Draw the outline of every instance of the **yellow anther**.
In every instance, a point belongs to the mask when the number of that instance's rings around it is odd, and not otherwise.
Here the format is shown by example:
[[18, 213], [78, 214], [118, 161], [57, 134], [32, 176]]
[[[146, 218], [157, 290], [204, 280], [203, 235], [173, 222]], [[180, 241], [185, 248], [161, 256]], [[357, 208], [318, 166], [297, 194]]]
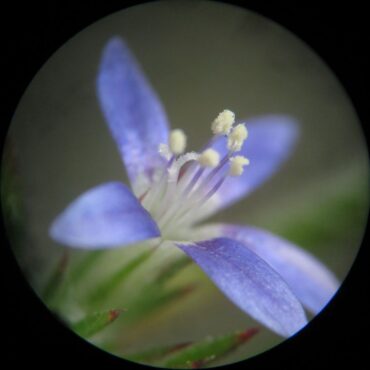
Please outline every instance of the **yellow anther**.
[[242, 147], [244, 142], [248, 136], [248, 132], [244, 124], [238, 124], [237, 126], [233, 128], [233, 129], [228, 136], [227, 146], [229, 150], [234, 151], [232, 152], [240, 151]]
[[176, 155], [182, 154], [185, 151], [187, 139], [185, 133], [180, 129], [175, 129], [171, 131], [169, 140], [170, 148], [171, 152]]
[[225, 109], [223, 112], [219, 113], [219, 114], [213, 122], [211, 127], [212, 131], [215, 135], [228, 135], [235, 120], [235, 115], [232, 111]]
[[214, 168], [215, 167], [219, 164], [220, 160], [220, 158], [219, 153], [215, 150], [211, 148], [208, 148], [201, 154], [198, 160], [201, 166]]
[[248, 159], [246, 157], [238, 155], [231, 158], [230, 159], [230, 167], [229, 174], [232, 176], [239, 176], [243, 173], [244, 167], [243, 169], [244, 166], [249, 164], [250, 163]]

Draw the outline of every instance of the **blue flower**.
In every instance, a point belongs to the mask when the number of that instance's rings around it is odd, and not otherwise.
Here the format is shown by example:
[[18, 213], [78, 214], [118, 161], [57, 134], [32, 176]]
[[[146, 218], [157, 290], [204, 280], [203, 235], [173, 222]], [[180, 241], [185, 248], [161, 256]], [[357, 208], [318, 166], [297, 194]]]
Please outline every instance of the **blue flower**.
[[186, 137], [182, 130], [169, 131], [166, 115], [160, 102], [124, 42], [118, 38], [112, 38], [104, 49], [97, 79], [97, 91], [100, 105], [126, 168], [132, 189], [119, 182], [108, 182], [93, 188], [80, 196], [57, 217], [50, 229], [50, 236], [58, 242], [71, 247], [89, 249], [123, 247], [147, 240], [157, 244], [166, 241], [179, 248], [197, 263], [227, 297], [238, 307], [279, 335], [291, 336], [308, 323], [303, 307], [316, 314], [326, 305], [338, 288], [338, 281], [328, 269], [311, 255], [285, 240], [255, 227], [220, 224], [197, 226], [206, 216], [234, 203], [251, 192], [277, 170], [292, 150], [297, 136], [297, 126], [290, 117], [276, 115], [262, 116], [243, 123], [234, 124], [235, 116], [229, 109], [221, 112], [212, 124], [213, 137], [200, 153], [185, 153]]

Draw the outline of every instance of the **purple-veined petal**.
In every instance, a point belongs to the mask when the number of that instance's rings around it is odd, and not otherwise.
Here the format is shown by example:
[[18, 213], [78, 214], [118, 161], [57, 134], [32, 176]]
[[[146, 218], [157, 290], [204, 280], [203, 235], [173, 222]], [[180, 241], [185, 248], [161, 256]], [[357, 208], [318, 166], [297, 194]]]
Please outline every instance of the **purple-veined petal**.
[[[242, 175], [237, 177], [228, 177], [218, 192], [216, 208], [223, 208], [233, 203], [251, 192], [277, 171], [282, 163], [287, 159], [293, 148], [297, 138], [298, 133], [298, 129], [297, 125], [293, 119], [287, 116], [281, 115], [267, 115], [247, 120], [245, 124], [248, 130], [248, 137], [241, 151], [236, 154], [246, 156], [250, 160], [250, 164], [246, 166]], [[211, 146], [219, 152], [223, 156], [227, 153], [226, 138], [221, 136]]]
[[300, 303], [284, 281], [269, 265], [239, 242], [228, 238], [217, 238], [186, 245], [178, 243], [179, 247], [198, 264], [227, 297], [241, 309], [275, 332], [283, 336], [291, 336], [303, 327], [307, 322], [304, 311]]
[[232, 238], [241, 242], [248, 248], [268, 263], [274, 269], [279, 273], [307, 309], [314, 313], [318, 313], [329, 301], [336, 292], [339, 287], [339, 283], [335, 276], [328, 268], [312, 255], [295, 245], [279, 237], [259, 228], [248, 226], [225, 225], [204, 226], [203, 233], [207, 233], [207, 227], [210, 235], [218, 235]]
[[55, 220], [50, 229], [50, 234], [53, 239], [60, 243], [73, 247], [90, 249], [109, 248], [117, 247], [137, 242], [151, 238], [158, 237], [160, 233], [156, 224], [149, 214], [141, 205], [137, 199], [124, 184], [117, 182], [109, 182], [91, 189], [81, 195], [70, 204]]
[[97, 79], [97, 92], [101, 107], [113, 137], [117, 144], [120, 153], [125, 164], [130, 181], [133, 185], [138, 175], [143, 174], [150, 179], [154, 169], [161, 165], [163, 161], [158, 152], [159, 143], [168, 143], [168, 125], [166, 115], [157, 95], [149, 84], [126, 44], [120, 38], [115, 37], [108, 42], [104, 49]]

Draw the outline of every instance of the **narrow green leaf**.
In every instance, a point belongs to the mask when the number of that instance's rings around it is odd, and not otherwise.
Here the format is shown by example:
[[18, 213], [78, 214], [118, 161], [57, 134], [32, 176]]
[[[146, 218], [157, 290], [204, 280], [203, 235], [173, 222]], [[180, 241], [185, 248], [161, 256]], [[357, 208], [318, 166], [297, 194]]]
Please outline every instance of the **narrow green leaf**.
[[97, 333], [102, 330], [107, 326], [117, 319], [122, 312], [122, 310], [116, 309], [101, 312], [97, 312], [87, 316], [83, 319], [71, 325], [71, 328], [80, 335], [84, 337], [89, 337]]
[[104, 251], [102, 250], [98, 250], [96, 251], [90, 251], [82, 261], [73, 269], [70, 275], [70, 280], [74, 283], [75, 283], [85, 276], [99, 259], [104, 253]]
[[127, 318], [127, 322], [131, 322], [141, 318], [145, 315], [147, 315], [161, 308], [170, 303], [176, 302], [178, 300], [182, 299], [194, 290], [196, 286], [194, 284], [190, 284], [185, 286], [173, 288], [169, 290], [164, 288], [159, 285], [151, 285], [145, 289], [135, 301], [131, 303], [128, 307]]
[[172, 262], [166, 266], [164, 266], [158, 274], [156, 278], [156, 282], [160, 284], [164, 283], [181, 271], [182, 269], [186, 267], [192, 263], [192, 260], [186, 256], [181, 256], [181, 257]]
[[240, 331], [225, 335], [216, 337], [209, 337], [202, 341], [193, 344], [167, 357], [162, 364], [164, 367], [177, 368], [199, 368], [204, 366], [214, 360], [218, 359], [234, 350], [241, 345], [249, 340], [258, 332], [258, 328], [251, 328], [245, 331]]
[[95, 288], [93, 292], [88, 299], [89, 304], [93, 304], [106, 300], [122, 282], [126, 278], [138, 267], [150, 257], [155, 249], [149, 249], [140, 254], [134, 258], [103, 282]]
[[125, 355], [125, 358], [131, 361], [138, 362], [144, 362], [146, 363], [161, 359], [162, 358], [180, 350], [190, 345], [190, 342], [184, 342], [186, 343], [181, 343], [174, 345], [164, 346], [151, 349], [133, 354], [129, 355]]
[[284, 227], [284, 234], [302, 245], [312, 245], [322, 243], [332, 242], [336, 240], [342, 240], [353, 233], [356, 235], [360, 232], [364, 221], [364, 211], [363, 200], [359, 193], [349, 193], [334, 197], [328, 200], [319, 207], [308, 211], [300, 218], [293, 220]]
[[49, 279], [44, 289], [43, 296], [44, 300], [50, 305], [55, 298], [60, 289], [62, 283], [64, 279], [67, 266], [68, 262], [68, 253], [66, 250], [58, 262], [56, 267]]
[[155, 308], [162, 306], [166, 304], [183, 298], [192, 292], [193, 292], [197, 285], [193, 284], [189, 284], [187, 285], [182, 287], [176, 288], [166, 291], [158, 297], [158, 302], [157, 300], [156, 304], [151, 306], [152, 309]]
[[368, 184], [363, 181], [358, 181], [343, 189], [336, 190], [334, 194], [328, 194], [327, 198], [322, 201], [315, 203], [314, 202], [308, 203], [297, 213], [292, 218], [291, 216], [275, 218], [266, 227], [270, 230], [306, 248], [320, 248], [324, 245], [330, 244], [346, 247], [363, 232], [366, 223], [368, 196]]

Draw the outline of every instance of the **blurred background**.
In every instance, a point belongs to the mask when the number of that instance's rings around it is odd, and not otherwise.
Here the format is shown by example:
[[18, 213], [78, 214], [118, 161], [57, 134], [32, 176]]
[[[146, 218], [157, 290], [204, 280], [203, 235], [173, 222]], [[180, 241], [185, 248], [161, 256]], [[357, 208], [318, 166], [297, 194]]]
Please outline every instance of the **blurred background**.
[[[258, 325], [230, 303], [195, 266], [183, 264], [165, 285], [166, 290], [192, 286], [190, 294], [179, 295], [154, 307], [138, 301], [134, 291], [149, 293], [158, 287], [150, 285], [156, 278], [161, 265], [182, 258], [177, 251], [161, 251], [142, 263], [125, 280], [116, 284], [110, 295], [100, 294], [102, 284], [114, 273], [146, 251], [145, 246], [101, 253], [84, 252], [65, 248], [54, 243], [48, 236], [48, 228], [54, 217], [82, 192], [98, 184], [113, 180], [126, 181], [126, 176], [117, 150], [98, 107], [95, 90], [95, 80], [102, 49], [111, 36], [118, 35], [125, 39], [163, 103], [173, 128], [182, 128], [187, 132], [190, 149], [197, 150], [210, 138], [210, 122], [225, 108], [233, 110], [239, 119], [247, 119], [256, 115], [278, 113], [291, 115], [299, 121], [301, 132], [299, 144], [290, 159], [277, 174], [246, 199], [214, 216], [211, 220], [254, 225], [268, 229], [306, 248], [322, 261], [343, 281], [352, 265], [362, 239], [368, 213], [368, 156], [366, 146], [356, 114], [347, 95], [334, 75], [310, 48], [287, 30], [260, 15], [234, 6], [208, 1], [159, 1], [129, 8], [105, 18], [89, 27], [70, 40], [49, 59], [32, 81], [20, 102], [9, 130], [3, 161], [2, 201], [10, 238], [17, 260], [36, 293], [66, 322], [76, 322], [95, 310], [146, 306], [139, 316], [120, 316], [116, 323], [92, 338], [92, 342], [112, 352], [123, 356], [157, 345], [199, 340], [209, 335], [218, 335]], [[283, 340], [263, 328], [256, 337], [220, 362], [231, 362], [258, 354]], [[63, 266], [63, 279], [55, 278]]]

